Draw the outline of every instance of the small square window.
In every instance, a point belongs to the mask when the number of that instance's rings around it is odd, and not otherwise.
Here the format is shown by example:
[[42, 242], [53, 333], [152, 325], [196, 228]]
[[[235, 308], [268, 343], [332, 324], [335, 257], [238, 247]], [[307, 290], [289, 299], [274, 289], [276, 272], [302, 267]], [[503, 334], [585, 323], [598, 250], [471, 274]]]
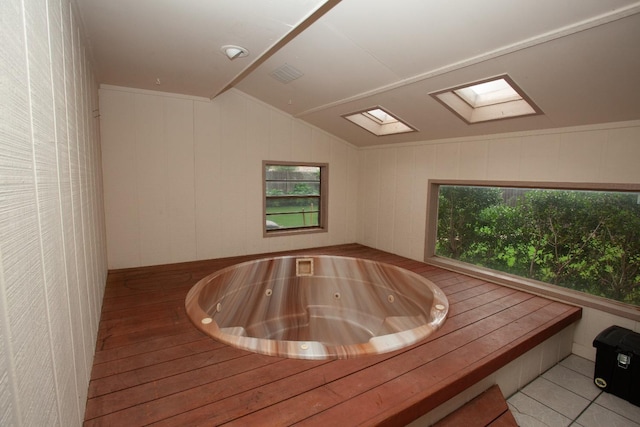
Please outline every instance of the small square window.
[[542, 112], [507, 75], [497, 77], [437, 92], [430, 95], [469, 124], [515, 117], [542, 114]]
[[327, 231], [327, 211], [328, 165], [311, 163], [263, 162], [264, 203], [264, 236], [305, 232]]
[[374, 108], [342, 116], [346, 119], [372, 133], [378, 136], [390, 135], [417, 131], [417, 130], [380, 107]]

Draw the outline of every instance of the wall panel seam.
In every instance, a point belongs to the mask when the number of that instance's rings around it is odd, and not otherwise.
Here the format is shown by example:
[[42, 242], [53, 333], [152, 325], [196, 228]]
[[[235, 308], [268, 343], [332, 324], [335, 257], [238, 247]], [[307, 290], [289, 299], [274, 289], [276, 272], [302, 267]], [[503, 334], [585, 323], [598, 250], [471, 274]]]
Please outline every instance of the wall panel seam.
[[[28, 94], [27, 98], [29, 115], [32, 169], [34, 184], [34, 189], [38, 236], [40, 261], [42, 274], [41, 282], [44, 299], [43, 303], [46, 311], [48, 343], [47, 342], [51, 364], [51, 371], [53, 378], [55, 393], [56, 408], [58, 413], [58, 422], [60, 422], [61, 413], [61, 409], [58, 374], [56, 367], [56, 362], [53, 347], [52, 326], [47, 285], [47, 275], [45, 270], [44, 248], [42, 218], [42, 213], [40, 200], [41, 190], [38, 183], [38, 168], [36, 154], [36, 147], [33, 112], [33, 84], [31, 70], [32, 65], [29, 59], [29, 38], [25, 4], [23, 0], [22, 9], [24, 46], [25, 56], [25, 70]], [[46, 41], [50, 46], [50, 40]]]
[[[66, 318], [69, 322], [68, 329], [71, 345], [70, 352], [72, 356], [71, 359], [73, 383], [75, 390], [74, 396], [79, 396], [77, 369], [77, 361], [75, 356], [76, 338], [73, 333], [73, 329], [71, 325], [72, 319], [70, 293], [71, 292], [69, 274], [67, 267], [69, 262], [67, 251], [67, 237], [65, 233], [64, 222], [63, 192], [61, 171], [63, 159], [61, 159], [58, 147], [60, 143], [60, 138], [58, 134], [58, 127], [60, 118], [55, 107], [56, 103], [55, 83], [53, 81], [53, 53], [49, 42], [51, 62], [50, 62], [52, 82], [51, 86], [53, 103], [53, 117], [56, 148], [55, 152], [56, 158], [58, 185], [59, 212], [61, 220], [60, 225], [60, 229], [62, 252], [64, 285], [66, 292]], [[64, 26], [62, 19], [63, 15], [62, 6], [62, 2], [58, 2], [59, 14], [61, 19], [59, 27], [62, 51], [61, 56], [62, 75], [65, 76], [65, 65]], [[82, 417], [78, 400], [76, 397], [73, 405], [76, 409], [76, 419], [81, 423]], [[65, 109], [65, 115], [67, 110], [66, 87], [66, 83], [63, 78], [61, 82], [63, 88], [64, 100], [60, 100], [64, 103]], [[65, 118], [63, 126], [67, 127], [67, 121]], [[49, 26], [49, 37], [51, 37], [51, 30]], [[47, 22], [50, 26], [50, 17]], [[49, 8], [48, 2], [46, 7]]]

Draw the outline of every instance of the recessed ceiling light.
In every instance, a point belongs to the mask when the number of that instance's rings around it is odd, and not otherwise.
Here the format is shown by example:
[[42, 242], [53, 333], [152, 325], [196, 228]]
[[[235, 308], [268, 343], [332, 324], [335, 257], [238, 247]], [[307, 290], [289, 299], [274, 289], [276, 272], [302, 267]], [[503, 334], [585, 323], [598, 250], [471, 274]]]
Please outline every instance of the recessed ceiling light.
[[430, 95], [469, 124], [488, 121], [532, 115], [542, 114], [542, 112], [524, 92], [516, 84], [508, 75], [500, 76], [432, 93]]
[[239, 46], [231, 45], [226, 45], [221, 47], [221, 51], [231, 60], [242, 57], [246, 57], [248, 54], [248, 50], [245, 48]]
[[412, 132], [417, 130], [380, 107], [376, 107], [370, 109], [349, 114], [342, 116], [346, 119], [376, 135], [381, 136]]

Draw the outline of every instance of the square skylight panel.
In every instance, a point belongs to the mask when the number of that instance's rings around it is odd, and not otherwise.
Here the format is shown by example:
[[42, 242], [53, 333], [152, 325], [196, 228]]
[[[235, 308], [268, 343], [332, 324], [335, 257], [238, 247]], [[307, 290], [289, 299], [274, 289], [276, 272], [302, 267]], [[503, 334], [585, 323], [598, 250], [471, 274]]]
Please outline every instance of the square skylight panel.
[[469, 124], [495, 120], [532, 115], [542, 114], [542, 112], [524, 92], [506, 75], [433, 93], [430, 95]]
[[417, 130], [380, 107], [376, 107], [371, 109], [342, 116], [353, 123], [378, 136], [381, 136], [412, 132]]

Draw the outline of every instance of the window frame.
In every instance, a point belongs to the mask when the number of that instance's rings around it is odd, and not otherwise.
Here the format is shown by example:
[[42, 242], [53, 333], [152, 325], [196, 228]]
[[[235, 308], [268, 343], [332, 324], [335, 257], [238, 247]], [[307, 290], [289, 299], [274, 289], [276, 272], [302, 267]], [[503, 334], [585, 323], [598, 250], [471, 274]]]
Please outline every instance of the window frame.
[[[275, 161], [263, 160], [262, 165], [262, 183], [263, 187], [262, 191], [263, 209], [262, 221], [263, 233], [263, 237], [269, 237], [318, 233], [328, 232], [328, 187], [329, 163], [282, 161]], [[281, 166], [320, 167], [320, 180], [319, 184], [320, 188], [318, 199], [319, 200], [318, 219], [319, 225], [295, 228], [267, 230], [266, 224], [267, 216], [267, 185], [266, 166]]]
[[[508, 74], [500, 75], [480, 80], [433, 92], [428, 94], [434, 99], [462, 120], [468, 125], [472, 125], [495, 121], [521, 118], [545, 114], [540, 108]], [[519, 95], [518, 99], [501, 100], [489, 103], [485, 105], [474, 105], [467, 99], [458, 92], [482, 84], [493, 82], [499, 80], [504, 80], [507, 84], [515, 93]]]
[[[380, 105], [366, 109], [354, 112], [343, 115], [342, 117], [354, 124], [378, 137], [397, 135], [407, 133], [416, 132], [417, 129], [396, 115], [389, 112], [390, 111]], [[375, 111], [381, 111], [389, 117], [385, 120], [381, 120], [376, 114]]]
[[453, 259], [435, 255], [435, 249], [437, 238], [437, 228], [439, 193], [440, 186], [510, 187], [532, 189], [577, 190], [585, 190], [619, 192], [640, 192], [640, 184], [624, 183], [588, 183], [566, 182], [532, 182], [510, 181], [468, 180], [429, 179], [428, 183], [425, 240], [424, 263], [461, 273], [487, 281], [553, 299], [599, 310], [636, 321], [640, 321], [640, 307], [593, 295], [536, 280], [530, 279]]

